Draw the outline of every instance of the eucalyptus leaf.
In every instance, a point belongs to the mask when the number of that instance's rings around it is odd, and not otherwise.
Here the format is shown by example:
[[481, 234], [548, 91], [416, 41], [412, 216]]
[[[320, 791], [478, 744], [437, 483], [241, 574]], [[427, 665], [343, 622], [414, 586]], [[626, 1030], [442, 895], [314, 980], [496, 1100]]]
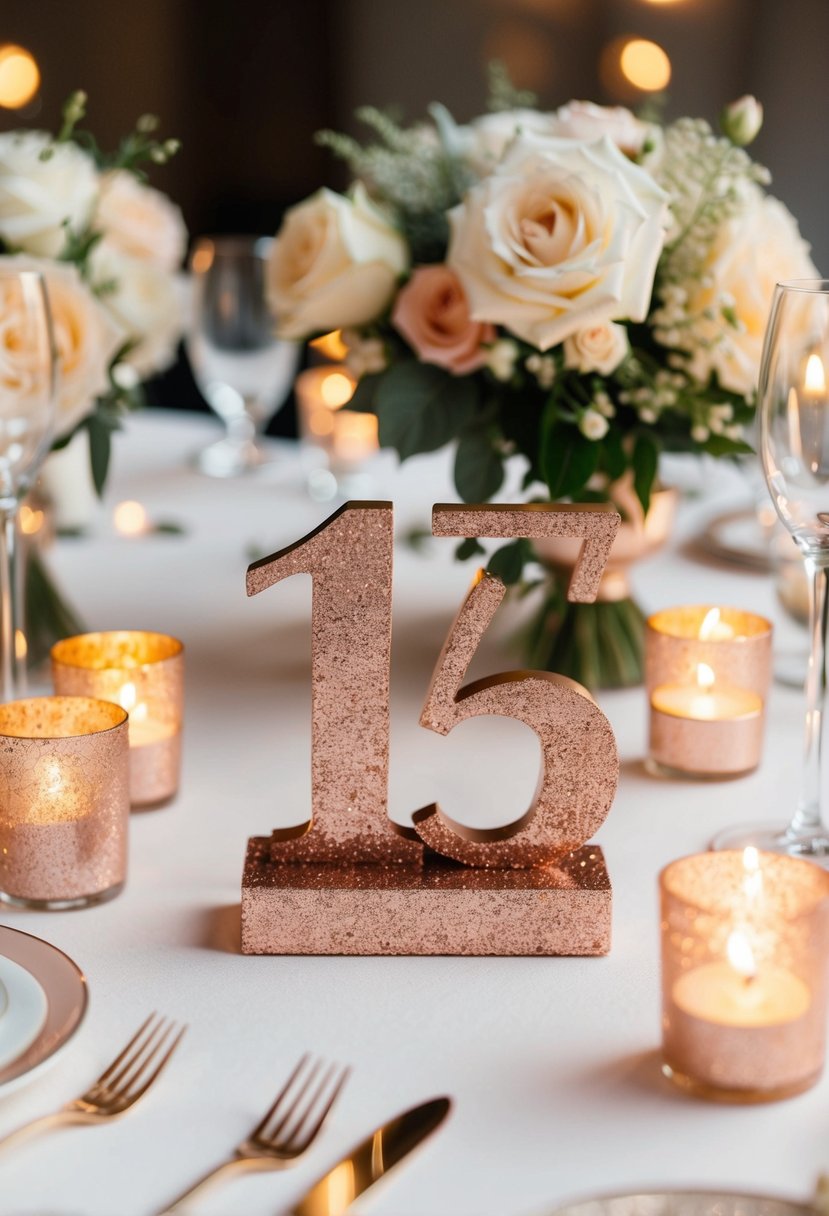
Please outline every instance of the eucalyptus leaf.
[[107, 477], [111, 453], [111, 442], [112, 428], [93, 413], [87, 421], [87, 427], [89, 438], [91, 469], [94, 486], [98, 495], [102, 496]]
[[376, 396], [376, 408], [379, 424], [380, 446], [396, 448], [401, 461], [416, 454], [438, 450], [462, 432], [472, 419], [478, 398], [478, 389], [473, 377], [454, 377], [435, 366], [410, 360], [391, 366], [384, 374]]
[[645, 514], [647, 514], [650, 504], [651, 493], [657, 470], [659, 451], [658, 444], [649, 432], [641, 432], [636, 439], [632, 457], [632, 464], [634, 476], [634, 488]]
[[528, 541], [524, 539], [518, 539], [494, 551], [487, 564], [488, 573], [497, 576], [508, 586], [516, 584], [520, 580], [525, 562], [532, 556], [532, 551]]

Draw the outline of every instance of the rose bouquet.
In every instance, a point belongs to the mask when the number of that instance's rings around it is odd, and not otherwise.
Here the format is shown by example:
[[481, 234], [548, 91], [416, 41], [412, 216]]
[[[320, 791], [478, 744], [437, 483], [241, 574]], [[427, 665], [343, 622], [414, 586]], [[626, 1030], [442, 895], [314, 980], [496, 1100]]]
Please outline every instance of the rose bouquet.
[[[107, 475], [112, 433], [119, 428], [124, 413], [141, 405], [141, 380], [171, 364], [181, 332], [181, 307], [175, 276], [185, 252], [187, 233], [180, 211], [165, 195], [147, 185], [142, 165], [166, 163], [179, 147], [175, 140], [156, 140], [157, 119], [144, 115], [112, 156], [102, 153], [91, 134], [77, 128], [85, 113], [85, 95], [78, 92], [65, 104], [61, 131], [56, 135], [34, 130], [0, 132], [0, 267], [39, 270], [47, 284], [57, 357], [57, 416], [54, 448], [64, 447], [81, 429], [88, 432], [92, 477], [100, 493]], [[77, 621], [54, 589], [33, 548], [27, 571], [27, 621], [30, 658], [36, 662], [54, 638], [77, 630]]]
[[[762, 123], [759, 103], [747, 97], [725, 110], [718, 135], [705, 121], [685, 118], [666, 126], [640, 120], [627, 110], [574, 101], [551, 114], [532, 109], [496, 71], [490, 113], [462, 127], [439, 105], [431, 106], [429, 121], [405, 129], [374, 108], [358, 112], [378, 136], [369, 146], [326, 131], [319, 137], [348, 163], [357, 180], [346, 197], [324, 189], [286, 213], [269, 265], [273, 302], [284, 337], [301, 338], [341, 328], [358, 385], [349, 408], [377, 413], [381, 444], [395, 448], [402, 459], [455, 442], [454, 480], [463, 501], [487, 501], [499, 492], [509, 457], [523, 458], [523, 491], [533, 500], [619, 501], [627, 518], [650, 511], [661, 451], [697, 451], [720, 457], [745, 453], [766, 316], [775, 280], [816, 275], [793, 216], [765, 190], [769, 175], [744, 150]], [[577, 607], [565, 604], [557, 561], [520, 539], [491, 554], [488, 568], [521, 589], [542, 583], [543, 605], [529, 639], [532, 661], [594, 685], [631, 683], [640, 677], [642, 616], [630, 599]], [[462, 559], [483, 551], [476, 541], [458, 547]]]

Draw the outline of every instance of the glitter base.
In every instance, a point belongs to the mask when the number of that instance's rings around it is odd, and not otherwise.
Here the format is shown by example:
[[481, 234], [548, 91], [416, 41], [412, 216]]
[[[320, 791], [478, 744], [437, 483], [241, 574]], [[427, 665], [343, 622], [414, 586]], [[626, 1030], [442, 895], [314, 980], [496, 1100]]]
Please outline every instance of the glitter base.
[[705, 1081], [701, 1081], [673, 1068], [669, 1063], [663, 1062], [661, 1070], [664, 1076], [674, 1083], [677, 1087], [692, 1096], [725, 1104], [740, 1105], [754, 1105], [779, 1101], [796, 1096], [813, 1087], [821, 1077], [822, 1069], [816, 1072], [789, 1084], [766, 1090], [760, 1089], [732, 1089], [716, 1087]]
[[110, 901], [120, 894], [124, 887], [124, 882], [120, 882], [102, 891], [86, 896], [82, 896], [64, 899], [37, 899], [14, 896], [0, 890], [0, 904], [6, 904], [13, 907], [36, 911], [60, 911], [80, 909], [90, 907]]
[[303, 955], [602, 956], [610, 950], [612, 891], [602, 851], [597, 845], [586, 845], [568, 854], [556, 864], [524, 870], [472, 869], [428, 855], [422, 868], [405, 866], [280, 864], [270, 860], [271, 839], [266, 836], [249, 839], [242, 886], [242, 953], [250, 954]]

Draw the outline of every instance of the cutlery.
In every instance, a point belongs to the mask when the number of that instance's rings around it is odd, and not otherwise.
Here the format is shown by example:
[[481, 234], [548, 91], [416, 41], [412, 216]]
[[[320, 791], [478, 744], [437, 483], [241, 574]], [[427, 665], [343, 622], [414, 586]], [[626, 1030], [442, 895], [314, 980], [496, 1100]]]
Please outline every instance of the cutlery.
[[283, 1169], [294, 1163], [313, 1143], [348, 1077], [350, 1069], [331, 1064], [323, 1072], [323, 1062], [319, 1059], [312, 1063], [307, 1052], [299, 1061], [272, 1105], [247, 1139], [236, 1148], [232, 1157], [213, 1169], [163, 1209], [159, 1216], [166, 1216], [222, 1178], [235, 1173]]
[[100, 1123], [119, 1117], [134, 1106], [155, 1081], [178, 1046], [187, 1026], [177, 1028], [174, 1022], [153, 1013], [142, 1025], [126, 1046], [86, 1092], [57, 1111], [29, 1122], [0, 1139], [0, 1149], [28, 1136], [63, 1125]]
[[299, 1202], [291, 1210], [288, 1216], [342, 1216], [356, 1199], [388, 1172], [442, 1123], [451, 1108], [451, 1100], [446, 1097], [439, 1097], [413, 1108], [382, 1125], [316, 1182]]

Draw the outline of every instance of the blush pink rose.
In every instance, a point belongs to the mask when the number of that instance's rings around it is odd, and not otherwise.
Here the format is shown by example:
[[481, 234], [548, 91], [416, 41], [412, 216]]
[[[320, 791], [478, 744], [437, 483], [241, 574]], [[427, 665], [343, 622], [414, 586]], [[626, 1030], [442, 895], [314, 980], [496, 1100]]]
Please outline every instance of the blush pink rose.
[[398, 296], [392, 316], [393, 324], [409, 343], [422, 361], [438, 365], [457, 375], [469, 373], [482, 367], [487, 354], [482, 344], [494, 342], [496, 335], [493, 325], [471, 320], [466, 295], [458, 277], [446, 265], [432, 265], [416, 269]]

